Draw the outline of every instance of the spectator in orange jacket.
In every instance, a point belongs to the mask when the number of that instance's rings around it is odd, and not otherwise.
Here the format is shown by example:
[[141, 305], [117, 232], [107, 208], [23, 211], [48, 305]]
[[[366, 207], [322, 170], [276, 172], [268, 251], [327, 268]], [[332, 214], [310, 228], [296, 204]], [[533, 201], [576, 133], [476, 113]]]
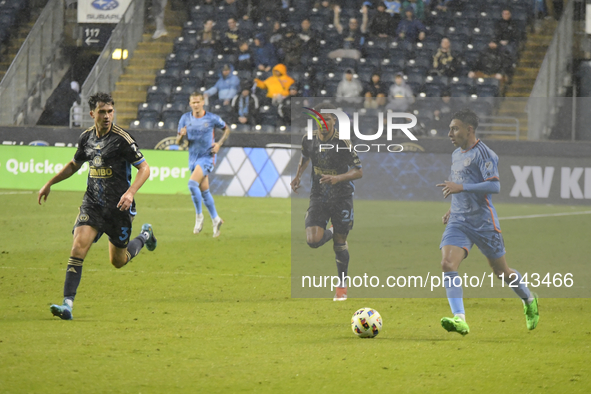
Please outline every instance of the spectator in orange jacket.
[[254, 80], [258, 88], [267, 90], [267, 98], [272, 100], [273, 104], [277, 104], [283, 100], [283, 98], [289, 96], [289, 87], [295, 82], [291, 77], [287, 75], [287, 71], [285, 65], [281, 64], [277, 64], [272, 70], [273, 75], [264, 81], [256, 78]]

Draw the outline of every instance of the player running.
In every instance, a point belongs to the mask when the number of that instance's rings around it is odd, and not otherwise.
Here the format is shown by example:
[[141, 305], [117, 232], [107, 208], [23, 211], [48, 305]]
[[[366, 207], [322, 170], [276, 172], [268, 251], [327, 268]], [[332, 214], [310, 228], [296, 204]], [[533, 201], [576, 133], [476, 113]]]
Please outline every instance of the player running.
[[[63, 305], [51, 305], [50, 309], [53, 314], [64, 320], [72, 320], [73, 303], [81, 278], [83, 262], [93, 242], [97, 242], [104, 232], [109, 236], [109, 252], [110, 262], [117, 268], [123, 267], [138, 254], [144, 245], [152, 252], [156, 247], [157, 242], [150, 224], [144, 224], [139, 235], [130, 241], [132, 230], [132, 221], [136, 214], [134, 196], [149, 177], [150, 169], [135, 141], [126, 131], [113, 123], [114, 109], [114, 101], [108, 93], [95, 93], [89, 100], [94, 126], [84, 131], [79, 138], [77, 150], [72, 161], [66, 164], [63, 169], [41, 188], [38, 195], [38, 204], [49, 196], [51, 186], [68, 178], [78, 171], [84, 162], [88, 162], [90, 166], [86, 190], [73, 231], [73, 245], [67, 267], [64, 289]], [[135, 179], [131, 184], [131, 164], [138, 169]]]
[[[362, 165], [349, 140], [340, 140], [338, 131], [334, 128], [336, 117], [331, 114], [322, 114], [326, 122], [325, 127], [314, 132], [313, 139], [309, 141], [305, 135], [302, 141], [302, 154], [295, 177], [291, 183], [292, 190], [296, 193], [300, 185], [302, 175], [311, 160], [312, 164], [312, 186], [309, 206], [305, 220], [307, 242], [310, 247], [318, 248], [333, 238], [333, 250], [335, 251], [338, 276], [342, 282], [347, 275], [349, 260], [347, 237], [353, 226], [354, 213], [353, 208], [353, 198], [354, 186], [352, 181], [362, 177]], [[339, 283], [333, 301], [343, 301], [347, 299], [347, 290], [346, 283]], [[316, 106], [314, 110], [318, 112], [322, 109], [336, 109], [331, 104], [323, 103]], [[330, 149], [320, 149], [320, 144], [331, 144], [336, 148]], [[330, 219], [333, 227], [325, 229]]]
[[[187, 138], [189, 145], [189, 168], [192, 173], [188, 184], [196, 212], [196, 220], [193, 232], [198, 235], [202, 230], [204, 217], [202, 211], [202, 201], [206, 206], [212, 219], [213, 229], [213, 237], [219, 237], [220, 229], [224, 221], [218, 216], [213, 198], [209, 190], [209, 183], [208, 176], [213, 169], [217, 152], [230, 135], [230, 129], [219, 116], [204, 110], [204, 98], [202, 94], [195, 92], [191, 94], [189, 104], [192, 110], [182, 115], [179, 122], [176, 143], [180, 144], [183, 138]], [[224, 133], [220, 140], [216, 143], [214, 133], [215, 127], [223, 129]]]
[[457, 332], [463, 335], [469, 334], [469, 327], [466, 322], [463, 301], [463, 292], [457, 270], [460, 264], [468, 255], [471, 248], [475, 243], [486, 257], [495, 275], [504, 280], [523, 301], [527, 328], [531, 330], [535, 329], [539, 320], [537, 296], [531, 293], [526, 284], [521, 283], [522, 275], [516, 270], [508, 267], [505, 257], [504, 243], [496, 211], [491, 201], [491, 194], [500, 192], [500, 186], [498, 170], [498, 156], [474, 135], [479, 122], [477, 115], [469, 109], [463, 109], [453, 115], [448, 136], [457, 148], [452, 155], [451, 180], [437, 185], [442, 188], [444, 197], [452, 196], [450, 209], [442, 218], [443, 224], [447, 225], [442, 237], [440, 247], [442, 254], [442, 267], [447, 296], [454, 318], [441, 318], [441, 324], [448, 332]]

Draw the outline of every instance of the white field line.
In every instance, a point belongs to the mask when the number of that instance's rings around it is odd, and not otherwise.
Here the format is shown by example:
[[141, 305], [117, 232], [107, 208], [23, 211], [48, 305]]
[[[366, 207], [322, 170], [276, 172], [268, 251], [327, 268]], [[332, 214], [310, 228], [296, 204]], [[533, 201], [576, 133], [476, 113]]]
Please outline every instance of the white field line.
[[23, 194], [33, 194], [33, 191], [22, 191], [20, 192], [0, 192], [0, 195], [6, 195]]
[[[274, 278], [285, 279], [289, 277], [284, 276], [261, 275], [247, 274], [221, 274], [205, 273], [185, 272], [179, 271], [175, 272], [167, 271], [154, 271], [153, 273], [161, 274], [174, 275], [188, 275], [211, 276], [223, 276], [238, 277], [242, 276], [245, 277], [268, 278]], [[0, 269], [12, 269], [41, 270], [48, 271], [52, 269], [47, 267], [22, 267], [0, 266]], [[107, 271], [107, 269], [85, 269], [84, 272], [102, 272]], [[149, 273], [151, 272], [143, 271], [126, 270], [121, 272], [134, 273]], [[63, 267], [58, 269], [62, 270]]]
[[564, 212], [562, 213], [544, 214], [529, 215], [519, 216], [503, 217], [499, 217], [499, 220], [509, 220], [520, 219], [539, 218], [550, 217], [567, 216], [576, 215], [591, 214], [591, 211], [579, 211], [577, 212]]

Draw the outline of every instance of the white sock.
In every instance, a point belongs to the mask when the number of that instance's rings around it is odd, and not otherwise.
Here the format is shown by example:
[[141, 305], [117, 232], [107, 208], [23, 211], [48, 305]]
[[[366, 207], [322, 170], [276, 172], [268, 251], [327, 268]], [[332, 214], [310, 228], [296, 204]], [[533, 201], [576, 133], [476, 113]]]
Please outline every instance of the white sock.
[[462, 319], [465, 322], [466, 321], [465, 316], [465, 314], [455, 314], [454, 317], [458, 317]]

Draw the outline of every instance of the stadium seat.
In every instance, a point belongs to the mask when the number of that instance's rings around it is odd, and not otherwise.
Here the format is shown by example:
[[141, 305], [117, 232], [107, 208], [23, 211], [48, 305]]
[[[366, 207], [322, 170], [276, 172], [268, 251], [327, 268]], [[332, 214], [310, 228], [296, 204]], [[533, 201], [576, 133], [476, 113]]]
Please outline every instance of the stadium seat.
[[197, 46], [197, 42], [196, 39], [191, 41], [192, 40], [185, 40], [184, 37], [179, 37], [174, 40], [173, 49], [173, 53], [193, 53]]
[[153, 103], [154, 102], [162, 103], [166, 103], [170, 94], [172, 90], [172, 85], [166, 85], [159, 86], [155, 85], [148, 89], [147, 102]]
[[180, 74], [184, 69], [177, 67], [172, 67], [168, 69], [162, 69], [157, 73], [156, 78], [156, 86], [163, 86], [167, 85], [176, 86], [180, 84]]
[[380, 65], [380, 69], [382, 73], [395, 73], [403, 70], [406, 62], [404, 58], [400, 58], [398, 59], [383, 59]]
[[185, 86], [191, 86], [194, 90], [198, 90], [198, 88], [202, 86], [203, 75], [203, 71], [195, 69], [186, 69], [180, 74], [181, 85]]
[[194, 53], [191, 57], [189, 61], [189, 66], [191, 69], [195, 69], [203, 71], [206, 71], [212, 68], [212, 60], [210, 56], [205, 56], [198, 53]]
[[143, 111], [138, 111], [138, 114], [137, 119], [141, 121], [146, 120], [151, 120], [155, 122], [159, 120], [160, 118], [160, 113], [155, 110], [141, 110]]
[[130, 129], [154, 129], [156, 124], [155, 120], [150, 119], [146, 119], [144, 120], [136, 120], [132, 121], [130, 125]]
[[164, 104], [160, 102], [147, 102], [138, 105], [138, 114], [142, 111], [146, 110], [155, 111], [159, 114], [162, 110]]

